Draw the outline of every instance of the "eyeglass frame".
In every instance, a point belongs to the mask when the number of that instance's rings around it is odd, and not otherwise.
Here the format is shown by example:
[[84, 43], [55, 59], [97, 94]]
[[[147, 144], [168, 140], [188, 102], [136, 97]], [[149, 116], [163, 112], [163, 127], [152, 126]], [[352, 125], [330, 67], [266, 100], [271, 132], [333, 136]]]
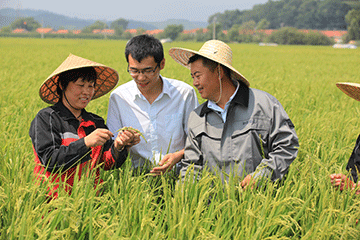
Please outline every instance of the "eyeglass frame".
[[[158, 67], [160, 67], [160, 63], [158, 63], [154, 69], [150, 68], [138, 69], [134, 68], [136, 69], [129, 69], [129, 65], [128, 64], [127, 72], [132, 76], [138, 76], [140, 73], [146, 76], [152, 76], [155, 72]], [[131, 73], [131, 71], [137, 71], [137, 73]]]

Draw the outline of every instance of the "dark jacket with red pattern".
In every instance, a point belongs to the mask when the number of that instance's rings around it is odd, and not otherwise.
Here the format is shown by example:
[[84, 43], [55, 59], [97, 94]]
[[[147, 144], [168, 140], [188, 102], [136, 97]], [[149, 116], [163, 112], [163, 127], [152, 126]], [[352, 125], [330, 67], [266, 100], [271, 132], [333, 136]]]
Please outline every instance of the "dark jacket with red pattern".
[[356, 143], [352, 153], [350, 157], [346, 168], [351, 174], [353, 179], [352, 179], [356, 184], [359, 179], [358, 174], [359, 171], [360, 173], [360, 135], [359, 135], [356, 141]]
[[[98, 182], [99, 172], [99, 163], [106, 170], [121, 166], [127, 158], [127, 152], [125, 149], [120, 153], [118, 159], [114, 159], [114, 152], [113, 139], [109, 140], [101, 147], [89, 148], [85, 145], [84, 138], [97, 128], [107, 128], [102, 118], [83, 109], [82, 114], [83, 121], [80, 123], [69, 110], [64, 106], [62, 102], [58, 102], [57, 104], [40, 110], [32, 122], [30, 127], [29, 134], [32, 140], [36, 164], [34, 172], [38, 179], [42, 179], [42, 175], [48, 178], [51, 176], [50, 182], [66, 181], [66, 186], [65, 190], [70, 194], [74, 182], [74, 178], [78, 167], [78, 175], [79, 179], [87, 170], [96, 168], [94, 171], [96, 175], [95, 188]], [[60, 184], [56, 184], [48, 194], [56, 198], [58, 194], [56, 191]]]

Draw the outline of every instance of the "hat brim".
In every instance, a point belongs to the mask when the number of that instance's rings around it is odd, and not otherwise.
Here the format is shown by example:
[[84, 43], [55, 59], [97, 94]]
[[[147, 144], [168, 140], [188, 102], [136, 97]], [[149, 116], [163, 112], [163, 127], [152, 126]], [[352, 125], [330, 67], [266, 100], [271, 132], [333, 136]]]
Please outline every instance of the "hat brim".
[[40, 88], [39, 93], [40, 96], [43, 101], [50, 104], [54, 104], [59, 101], [60, 97], [57, 93], [58, 82], [59, 74], [71, 70], [78, 69], [86, 67], [93, 67], [97, 73], [97, 77], [95, 85], [94, 94], [92, 100], [100, 97], [104, 95], [113, 89], [117, 85], [119, 78], [117, 71], [112, 68], [106, 66], [74, 55], [70, 54], [66, 60], [44, 81]]
[[195, 55], [199, 55], [203, 57], [207, 58], [224, 66], [231, 70], [231, 79], [241, 81], [249, 87], [251, 85], [250, 84], [246, 78], [239, 72], [233, 67], [227, 63], [218, 59], [216, 59], [209, 55], [204, 54], [198, 51], [194, 51], [194, 50], [176, 47], [169, 49], [169, 55], [177, 62], [183, 66], [189, 69], [190, 69], [190, 65], [188, 63], [190, 58]]
[[338, 82], [340, 83], [336, 83], [336, 86], [345, 93], [345, 94], [358, 101], [360, 101], [360, 84], [356, 83], [342, 82]]

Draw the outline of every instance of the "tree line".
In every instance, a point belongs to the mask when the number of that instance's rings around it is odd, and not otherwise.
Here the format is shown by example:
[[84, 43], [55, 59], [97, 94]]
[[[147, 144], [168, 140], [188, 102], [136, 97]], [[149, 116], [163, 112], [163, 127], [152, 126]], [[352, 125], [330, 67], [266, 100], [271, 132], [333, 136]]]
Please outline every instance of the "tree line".
[[208, 22], [209, 25], [216, 23], [224, 30], [232, 31], [236, 32], [242, 29], [279, 29], [285, 27], [291, 27], [299, 29], [335, 30], [349, 30], [349, 39], [356, 40], [360, 39], [360, 0], [350, 0], [346, 1], [338, 0], [283, 0], [277, 1], [269, 0], [268, 3], [256, 5], [250, 10], [228, 10], [223, 13], [217, 13], [209, 17]]
[[222, 13], [217, 13], [209, 17], [208, 22], [210, 24], [214, 22], [214, 19], [221, 24], [224, 30], [230, 30], [235, 25], [240, 25], [251, 20], [258, 23], [266, 19], [267, 23], [267, 27], [273, 29], [278, 29], [282, 27], [294, 27], [299, 29], [344, 30], [347, 28], [347, 24], [345, 20], [345, 15], [353, 8], [348, 4], [341, 0], [283, 0], [277, 1], [269, 0], [268, 3], [256, 5], [250, 10], [246, 10], [242, 11], [238, 10], [229, 10]]

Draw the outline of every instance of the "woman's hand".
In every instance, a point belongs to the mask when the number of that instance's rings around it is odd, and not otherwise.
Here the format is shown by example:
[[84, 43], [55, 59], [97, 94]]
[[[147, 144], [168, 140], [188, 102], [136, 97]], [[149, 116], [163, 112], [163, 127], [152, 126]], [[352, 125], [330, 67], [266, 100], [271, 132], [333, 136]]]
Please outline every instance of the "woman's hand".
[[113, 136], [113, 135], [109, 130], [100, 128], [98, 129], [97, 129], [84, 138], [85, 145], [89, 148], [91, 147], [95, 147], [100, 145], [104, 145], [106, 141], [110, 140]]

